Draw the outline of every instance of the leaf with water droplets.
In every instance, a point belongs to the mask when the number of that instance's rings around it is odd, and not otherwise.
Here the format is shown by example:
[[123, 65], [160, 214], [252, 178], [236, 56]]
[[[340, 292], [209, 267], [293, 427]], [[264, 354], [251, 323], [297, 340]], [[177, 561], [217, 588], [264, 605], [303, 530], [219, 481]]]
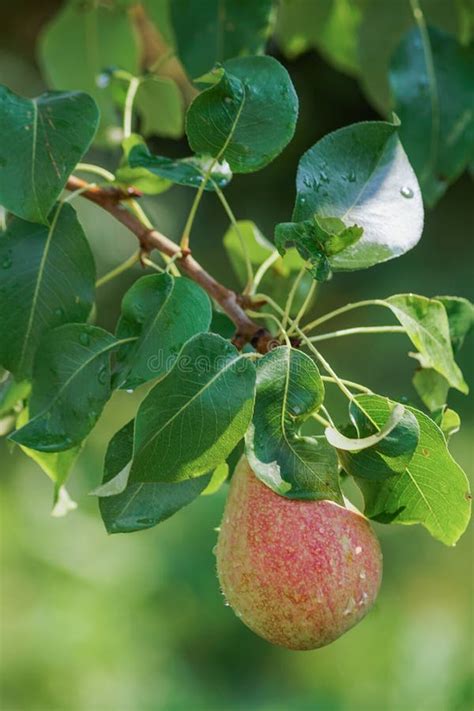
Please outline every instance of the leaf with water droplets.
[[50, 226], [39, 225], [16, 218], [9, 222], [7, 231], [0, 235], [0, 263], [8, 264], [1, 273], [0, 306], [0, 363], [19, 380], [29, 378], [35, 353], [40, 339], [48, 330], [64, 323], [86, 321], [90, 312], [94, 296], [95, 267], [90, 247], [73, 209], [69, 204], [60, 204], [54, 212]]
[[359, 239], [331, 257], [330, 266], [333, 271], [362, 269], [401, 255], [414, 247], [421, 237], [423, 222], [423, 207], [418, 183], [397, 135], [397, 125], [385, 122], [365, 122], [345, 127], [327, 135], [304, 154], [300, 161], [297, 174], [297, 197], [292, 220], [298, 224], [316, 218], [338, 218], [347, 226], [356, 225], [364, 230]]
[[[210, 482], [210, 474], [176, 483], [149, 482], [130, 484], [119, 494], [99, 498], [99, 505], [101, 516], [108, 533], [123, 533], [147, 529], [163, 521], [196, 498]], [[115, 479], [131, 460], [133, 451], [134, 421], [132, 420], [117, 432], [110, 441], [105, 458], [103, 484]]]
[[100, 328], [84, 324], [66, 324], [48, 332], [40, 344], [34, 362], [31, 395], [29, 401], [30, 419], [26, 424], [11, 435], [10, 439], [29, 448], [45, 452], [58, 452], [70, 449], [82, 441], [95, 425], [111, 393], [110, 353], [117, 343], [114, 336]]
[[329, 445], [324, 437], [307, 437], [300, 434], [301, 425], [322, 405], [324, 397], [324, 387], [318, 368], [308, 355], [284, 345], [275, 349], [257, 362], [257, 394], [252, 424], [246, 435], [246, 455], [255, 474], [268, 486], [281, 495], [296, 499], [328, 499], [342, 503], [342, 496], [339, 486], [338, 464], [335, 450]]
[[472, 78], [474, 73], [474, 47], [462, 46], [455, 38], [436, 28], [421, 29], [415, 26], [402, 40], [392, 58], [389, 75], [391, 88], [395, 101], [394, 109], [401, 121], [400, 138], [416, 173], [426, 202], [430, 206], [434, 205], [448, 187], [466, 168], [474, 152], [474, 83]]
[[[415, 408], [405, 408], [414, 415], [418, 423], [420, 431], [418, 444], [409, 465], [403, 473], [378, 481], [370, 481], [359, 477], [355, 480], [365, 496], [365, 516], [383, 523], [422, 524], [433, 536], [447, 545], [454, 545], [467, 527], [470, 516], [470, 497], [468, 481], [463, 471], [450, 455], [443, 433], [429, 417]], [[382, 427], [395, 404], [386, 398], [372, 395], [360, 395], [355, 398], [378, 427]], [[358, 422], [362, 416], [356, 405], [352, 405], [350, 410]]]
[[225, 159], [234, 173], [245, 173], [259, 170], [271, 162], [285, 147], [293, 136], [298, 112], [298, 99], [287, 70], [272, 57], [258, 56], [231, 59], [214, 73], [215, 83], [196, 97], [189, 108], [186, 120], [186, 131], [191, 148], [197, 153]]
[[122, 312], [116, 331], [117, 339], [137, 338], [133, 342], [124, 344], [118, 348], [116, 372], [114, 378], [114, 386], [122, 388], [134, 388], [143, 383], [164, 375], [174, 364], [182, 347], [193, 335], [208, 331], [212, 315], [211, 304], [209, 298], [202, 288], [185, 277], [175, 278], [168, 274], [156, 274], [143, 277], [137, 280], [124, 296], [122, 303]]
[[208, 170], [212, 167], [205, 189], [213, 192], [216, 186], [223, 189], [232, 179], [232, 173], [226, 161], [218, 162], [213, 165], [213, 159], [209, 157], [201, 157], [195, 156], [173, 159], [151, 154], [147, 147], [142, 143], [138, 143], [131, 149], [128, 160], [130, 167], [134, 170], [140, 169], [175, 184], [184, 185], [196, 188], [201, 187]]
[[50, 213], [70, 174], [87, 150], [95, 135], [99, 118], [97, 106], [90, 96], [76, 92], [49, 92], [33, 99], [22, 98], [0, 85], [0, 202], [6, 209], [25, 220], [47, 224], [50, 217]]

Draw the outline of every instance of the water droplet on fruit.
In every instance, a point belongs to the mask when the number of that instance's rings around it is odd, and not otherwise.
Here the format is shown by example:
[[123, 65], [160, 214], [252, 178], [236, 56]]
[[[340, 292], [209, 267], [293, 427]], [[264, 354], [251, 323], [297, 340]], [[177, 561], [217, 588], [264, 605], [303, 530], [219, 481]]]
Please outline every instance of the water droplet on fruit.
[[413, 198], [414, 194], [413, 190], [410, 188], [406, 186], [405, 186], [400, 189], [400, 191], [401, 195], [406, 198], [409, 199]]
[[366, 579], [366, 575], [365, 571], [361, 571], [360, 576], [359, 574], [359, 578], [362, 580], [365, 580]]
[[357, 546], [355, 549], [355, 553], [356, 555], [360, 555], [362, 552], [362, 548], [361, 546]]
[[212, 549], [212, 554], [215, 555], [217, 554], [217, 543]]
[[351, 597], [346, 608], [343, 613], [344, 617], [345, 616], [351, 615], [354, 610], [356, 605], [355, 600]]

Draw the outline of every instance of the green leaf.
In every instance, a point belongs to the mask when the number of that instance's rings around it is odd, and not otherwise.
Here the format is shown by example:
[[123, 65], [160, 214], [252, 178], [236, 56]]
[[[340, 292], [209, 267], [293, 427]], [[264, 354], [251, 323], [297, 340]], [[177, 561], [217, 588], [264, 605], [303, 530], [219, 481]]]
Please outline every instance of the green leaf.
[[[386, 420], [382, 423], [371, 416], [371, 409], [365, 409], [365, 405], [350, 403], [350, 415], [354, 426], [355, 436], [364, 438], [351, 440], [352, 448], [340, 441], [336, 443], [334, 438], [329, 440], [338, 450], [340, 462], [347, 473], [368, 480], [382, 480], [391, 476], [403, 474], [411, 461], [419, 441], [420, 429], [415, 416], [409, 410], [398, 404], [389, 410]], [[358, 451], [354, 450], [360, 441], [368, 445]], [[374, 396], [374, 403], [378, 403], [379, 396]]]
[[133, 463], [130, 472], [129, 482], [160, 481], [176, 482], [188, 479], [211, 471], [223, 462], [244, 434], [250, 422], [254, 400], [255, 378], [255, 365], [221, 337], [213, 334], [201, 334], [193, 338], [185, 344], [173, 369], [151, 391], [142, 403], [137, 413]]
[[[439, 428], [427, 415], [411, 407], [406, 407], [416, 418], [420, 428], [419, 442], [410, 464], [403, 474], [387, 478], [382, 481], [370, 481], [358, 477], [357, 482], [364, 495], [365, 501], [365, 515], [372, 519], [387, 523], [392, 522], [404, 524], [422, 524], [437, 539], [448, 545], [454, 545], [466, 528], [470, 515], [470, 497], [468, 483], [465, 474], [449, 453], [444, 436]], [[360, 395], [356, 399], [379, 427], [386, 421], [394, 404], [384, 397]]]
[[109, 333], [98, 327], [82, 324], [66, 324], [49, 332], [40, 343], [34, 362], [32, 390], [29, 402], [30, 419], [27, 424], [10, 436], [11, 440], [36, 450], [46, 452], [64, 451], [81, 442], [95, 425], [111, 393], [110, 350], [116, 346], [116, 339]]
[[18, 96], [5, 87], [0, 86], [0, 202], [7, 210], [24, 219], [33, 222], [47, 223], [49, 215], [71, 172], [87, 150], [95, 135], [99, 118], [97, 106], [91, 97], [79, 92], [48, 92], [31, 100]]
[[59, 89], [69, 88], [82, 90], [92, 95], [100, 107], [101, 117], [101, 128], [99, 136], [102, 142], [112, 142], [112, 132], [118, 128], [114, 97], [109, 84], [108, 69], [118, 66], [136, 76], [139, 71], [140, 52], [136, 33], [131, 21], [127, 7], [119, 3], [94, 3], [77, 0], [69, 0], [42, 33], [39, 44], [39, 56], [41, 67], [49, 85]]
[[430, 28], [424, 31], [414, 27], [404, 39], [394, 55], [390, 67], [390, 84], [395, 100], [395, 110], [401, 121], [400, 138], [416, 173], [426, 202], [430, 206], [434, 205], [448, 187], [466, 168], [474, 151], [474, 84], [472, 80], [474, 69], [474, 47], [463, 47], [453, 38], [438, 29]]
[[458, 352], [462, 346], [466, 337], [474, 327], [474, 305], [465, 298], [450, 296], [437, 296], [433, 298], [441, 302], [445, 308], [448, 319], [450, 338], [454, 354]]
[[356, 225], [346, 227], [343, 221], [338, 218], [315, 218], [297, 223], [279, 223], [275, 229], [275, 244], [283, 255], [288, 247], [295, 246], [298, 252], [303, 259], [310, 262], [312, 266], [311, 272], [314, 278], [319, 281], [325, 281], [331, 277], [331, 258], [359, 241], [363, 233], [363, 228]]
[[171, 12], [176, 38], [179, 56], [191, 78], [195, 78], [212, 68], [215, 64], [240, 55], [258, 54], [263, 51], [269, 33], [273, 7], [273, 0], [174, 0], [171, 4]]
[[443, 408], [442, 412], [439, 418], [439, 426], [445, 437], [448, 442], [451, 436], [459, 431], [461, 426], [461, 420], [459, 414], [453, 410], [449, 408]]
[[359, 70], [358, 51], [358, 36], [357, 32], [362, 14], [356, 2], [351, 0], [284, 0], [280, 5], [275, 35], [280, 46], [288, 58], [293, 59], [313, 48], [318, 49], [327, 61], [331, 62], [340, 70], [352, 74], [357, 74]]
[[246, 436], [246, 454], [255, 473], [265, 484], [281, 495], [295, 499], [328, 499], [342, 503], [342, 495], [339, 487], [338, 464], [335, 450], [329, 446], [324, 437], [305, 437], [299, 434], [302, 425], [322, 404], [324, 397], [324, 386], [317, 367], [310, 357], [299, 351], [284, 346], [274, 349], [257, 362], [257, 396], [252, 424]]
[[69, 204], [61, 204], [55, 210], [49, 227], [28, 222], [16, 218], [11, 221], [6, 232], [0, 235], [0, 265], [2, 277], [0, 292], [0, 332], [7, 335], [0, 340], [0, 363], [19, 380], [28, 378], [31, 374], [33, 359], [40, 339], [46, 331], [64, 323], [85, 321], [90, 313], [94, 295], [95, 268], [91, 250], [73, 209]]
[[447, 400], [450, 385], [445, 378], [432, 368], [420, 368], [415, 371], [413, 378], [413, 384], [416, 391], [424, 404], [431, 412], [435, 412], [444, 406]]
[[[143, 169], [154, 175], [164, 178], [176, 184], [194, 187], [198, 187], [202, 184], [205, 175], [213, 162], [213, 158], [192, 156], [188, 158], [173, 159], [161, 156], [152, 155], [145, 145], [138, 145], [131, 150], [129, 158], [129, 165], [134, 169]], [[231, 180], [232, 174], [228, 165], [225, 161], [216, 163], [204, 188], [211, 191], [215, 190], [214, 182], [220, 188], [225, 187]]]
[[[389, 65], [392, 55], [404, 35], [415, 23], [413, 12], [410, 2], [399, 2], [392, 0], [364, 0], [364, 10], [359, 30], [359, 39], [358, 56], [362, 86], [369, 99], [378, 110], [385, 115], [392, 105], [389, 83]], [[440, 0], [422, 0], [421, 4], [422, 10], [428, 22], [444, 29], [451, 34], [456, 34], [460, 28], [460, 10], [462, 2], [451, 3]]]
[[186, 119], [186, 131], [191, 148], [196, 152], [227, 160], [234, 173], [245, 173], [259, 170], [271, 162], [285, 147], [293, 137], [298, 111], [298, 99], [287, 70], [272, 57], [258, 56], [229, 60], [215, 72], [216, 83], [196, 97], [189, 108]]
[[421, 237], [423, 221], [423, 206], [417, 181], [397, 136], [397, 126], [384, 122], [365, 122], [345, 127], [325, 136], [303, 155], [300, 161], [297, 174], [297, 196], [293, 217], [295, 223], [315, 218], [339, 218], [346, 225], [357, 225], [363, 229], [363, 235], [355, 244], [332, 256], [330, 263], [334, 271], [362, 269], [401, 255], [414, 247]]
[[172, 183], [168, 180], [157, 175], [142, 167], [130, 167], [129, 162], [129, 157], [132, 150], [135, 146], [143, 146], [147, 152], [145, 143], [142, 137], [136, 134], [133, 134], [122, 141], [123, 156], [115, 175], [116, 179], [116, 183], [120, 186], [134, 186], [144, 194], [153, 195], [159, 194], [165, 191], [171, 187]]
[[419, 352], [422, 366], [428, 368], [432, 368], [445, 377], [449, 384], [464, 393], [468, 394], [468, 389], [461, 372], [454, 360], [450, 339], [448, 319], [445, 308], [438, 300], [412, 294], [400, 294], [388, 298], [383, 302], [393, 313], [405, 329], [410, 339]]
[[136, 337], [137, 341], [120, 346], [117, 355], [118, 373], [115, 378], [115, 385], [124, 388], [134, 388], [143, 383], [163, 375], [173, 366], [183, 345], [194, 335], [209, 330], [212, 314], [212, 310], [209, 298], [202, 288], [186, 278], [175, 278], [168, 274], [158, 274], [143, 277], [136, 281], [124, 296], [122, 303], [122, 314], [116, 330], [117, 338], [122, 339]]
[[[169, 517], [199, 496], [210, 480], [209, 474], [177, 483], [152, 483], [148, 482], [129, 485], [123, 492], [117, 495], [98, 498], [101, 515], [108, 533], [124, 533], [146, 529], [156, 525]], [[132, 420], [115, 434], [109, 444], [105, 458], [103, 483], [111, 482], [131, 460], [133, 449], [134, 420]]]
[[[64, 485], [73, 467], [82, 448], [82, 443], [70, 449], [62, 452], [53, 452], [49, 453], [36, 451], [36, 450], [20, 445], [21, 450], [37, 464], [50, 479], [54, 483], [53, 504], [51, 515], [55, 517], [60, 517], [77, 508], [77, 504], [71, 499]], [[24, 408], [17, 419], [16, 426], [21, 427], [25, 426], [28, 421], [28, 409]]]
[[229, 474], [229, 467], [227, 462], [223, 462], [216, 468], [212, 474], [209, 482], [205, 489], [201, 492], [203, 496], [204, 495], [211, 495], [215, 493], [220, 489], [223, 484], [227, 479]]
[[155, 135], [170, 138], [180, 138], [184, 131], [184, 112], [183, 99], [180, 89], [174, 81], [167, 77], [151, 77], [142, 81], [136, 94], [135, 107], [141, 119], [141, 133], [146, 136]]

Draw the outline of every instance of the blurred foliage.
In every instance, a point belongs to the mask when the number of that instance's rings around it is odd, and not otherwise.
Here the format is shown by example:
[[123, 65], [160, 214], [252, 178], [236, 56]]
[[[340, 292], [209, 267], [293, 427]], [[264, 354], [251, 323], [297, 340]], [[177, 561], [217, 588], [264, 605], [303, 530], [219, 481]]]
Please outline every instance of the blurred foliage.
[[[303, 711], [469, 711], [473, 702], [473, 680], [470, 662], [472, 639], [472, 538], [467, 534], [454, 551], [443, 547], [421, 529], [377, 526], [385, 555], [385, 578], [377, 607], [362, 624], [326, 649], [294, 654], [268, 645], [245, 628], [224, 604], [217, 583], [212, 552], [227, 487], [214, 496], [204, 497], [156, 529], [127, 536], [106, 537], [90, 490], [99, 484], [106, 441], [131, 417], [140, 395], [117, 391], [79, 458], [69, 487], [80, 508], [63, 519], [50, 518], [50, 483], [34, 464], [3, 442], [0, 449], [2, 488], [1, 664], [4, 679], [0, 706], [7, 711]], [[299, 155], [325, 133], [353, 122], [376, 117], [354, 80], [335, 71], [312, 51], [287, 64], [300, 98], [301, 109], [295, 140], [265, 172], [235, 177], [227, 192], [239, 219], [254, 220], [264, 235], [271, 236], [276, 222], [288, 219], [294, 200], [294, 176]], [[429, 295], [454, 293], [472, 298], [473, 241], [468, 226], [473, 224], [472, 186], [465, 175], [428, 214], [422, 242], [400, 260], [375, 267], [370, 271], [338, 275], [319, 290], [313, 313], [351, 301], [413, 290]], [[389, 378], [391, 395], [420, 404], [410, 383], [413, 369], [403, 336], [361, 336], [327, 345], [325, 352], [340, 374], [351, 372], [378, 392], [386, 392]], [[32, 95], [43, 88], [33, 56], [35, 36], [60, 3], [20, 0], [9, 6], [1, 25], [0, 79], [19, 92]], [[238, 284], [221, 242], [228, 223], [213, 194], [206, 195], [193, 232], [193, 249], [215, 275], [231, 285]], [[93, 206], [76, 202], [102, 274], [131, 253], [136, 244], [123, 228]], [[179, 187], [147, 201], [150, 214], [164, 232], [178, 237], [194, 194], [190, 188]], [[463, 417], [463, 432], [452, 439], [452, 451], [472, 475], [474, 414], [467, 400], [453, 391], [450, 403]], [[112, 329], [123, 293], [141, 271], [139, 266], [100, 291], [98, 324]], [[154, 141], [154, 152], [175, 157], [186, 154], [185, 142]], [[474, 355], [471, 339], [459, 358], [468, 382], [474, 382]], [[334, 392], [332, 408], [343, 417], [345, 405]], [[370, 337], [370, 357], [363, 347]], [[98, 152], [90, 158], [104, 161]]]

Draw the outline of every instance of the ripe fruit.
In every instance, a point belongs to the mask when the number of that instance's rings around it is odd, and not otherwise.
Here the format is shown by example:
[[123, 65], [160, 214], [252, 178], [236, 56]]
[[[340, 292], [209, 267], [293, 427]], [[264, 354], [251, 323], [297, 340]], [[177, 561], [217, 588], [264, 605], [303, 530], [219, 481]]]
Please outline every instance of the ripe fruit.
[[379, 543], [368, 521], [359, 512], [328, 501], [290, 500], [275, 493], [257, 479], [244, 456], [238, 464], [232, 480], [216, 549], [218, 575], [223, 592], [229, 604], [246, 625], [269, 642], [296, 650], [314, 649], [332, 642], [362, 619], [374, 603], [381, 582], [382, 561]]

